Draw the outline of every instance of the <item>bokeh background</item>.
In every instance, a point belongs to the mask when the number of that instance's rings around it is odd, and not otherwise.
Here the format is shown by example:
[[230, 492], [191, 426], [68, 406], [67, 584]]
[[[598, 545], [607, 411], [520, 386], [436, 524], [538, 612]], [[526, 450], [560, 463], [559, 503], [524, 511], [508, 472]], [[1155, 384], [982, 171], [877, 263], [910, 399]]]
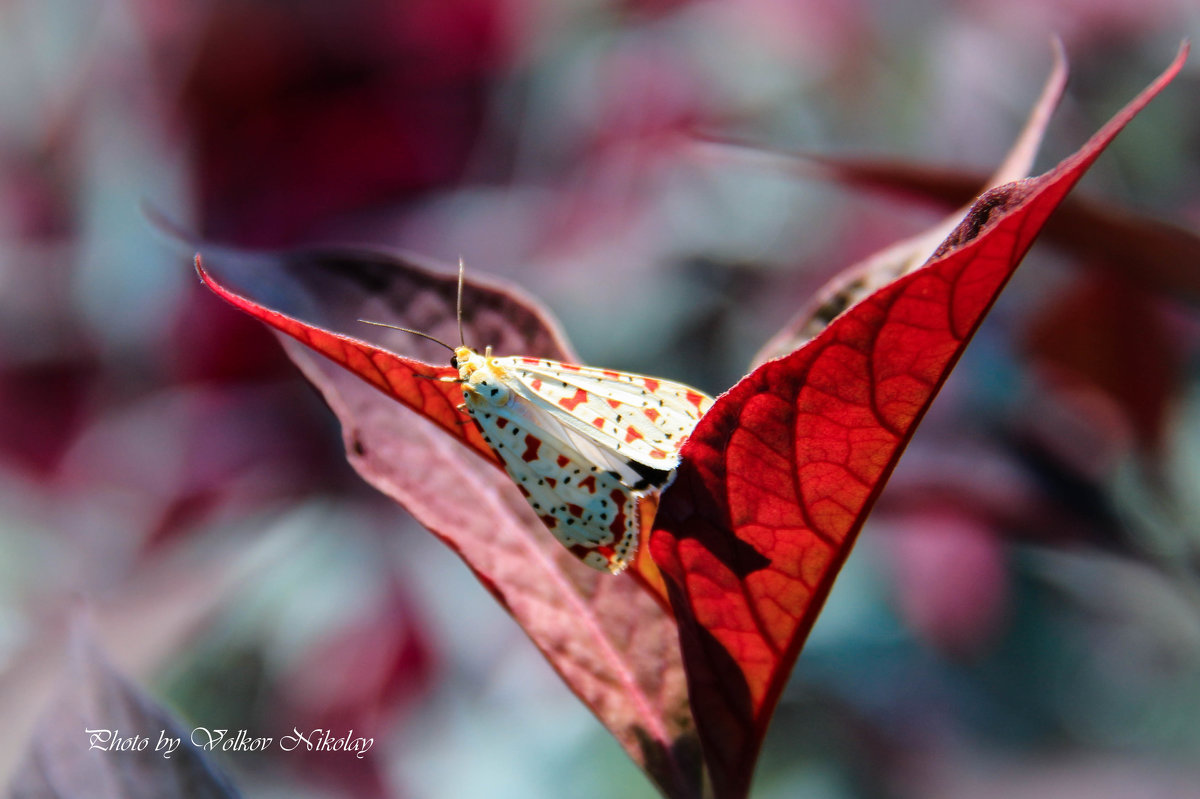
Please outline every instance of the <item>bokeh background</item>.
[[[508, 797], [650, 797], [653, 789], [455, 557], [348, 469], [333, 418], [265, 331], [202, 290], [184, 258], [146, 221], [145, 204], [213, 242], [272, 248], [333, 241], [395, 246], [514, 280], [552, 307], [586, 362], [683, 379], [718, 394], [743, 375], [753, 354], [828, 277], [879, 247], [930, 224], [945, 210], [805, 179], [726, 150], [697, 146], [696, 135], [724, 136], [777, 149], [887, 158], [987, 173], [1003, 156], [1050, 67], [1052, 33], [1064, 38], [1073, 76], [1039, 163], [1044, 169], [1075, 148], [1166, 64], [1183, 37], [1200, 38], [1196, 0], [1031, 1], [593, 0], [3, 0], [0, 4], [0, 784], [18, 767], [40, 709], [55, 690], [69, 620], [85, 608], [99, 643], [123, 672], [191, 724], [234, 729], [349, 728], [378, 738], [370, 758], [236, 755], [219, 760], [248, 796]], [[1193, 301], [1152, 291], [1129, 269], [1037, 245], [925, 421], [867, 527], [793, 676], [767, 740], [754, 797], [1200, 797], [1200, 317]], [[1114, 144], [1077, 191], [1120, 208], [1195, 229], [1200, 223], [1200, 70], [1194, 57], [1182, 76]]]

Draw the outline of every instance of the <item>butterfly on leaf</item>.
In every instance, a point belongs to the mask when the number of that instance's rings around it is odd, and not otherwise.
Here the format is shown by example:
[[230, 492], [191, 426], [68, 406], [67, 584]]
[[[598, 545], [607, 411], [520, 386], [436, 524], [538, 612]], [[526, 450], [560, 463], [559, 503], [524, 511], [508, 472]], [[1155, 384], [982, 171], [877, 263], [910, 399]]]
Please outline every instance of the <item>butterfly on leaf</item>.
[[[634, 560], [643, 527], [653, 518], [653, 499], [669, 482], [679, 461], [679, 449], [714, 400], [687, 385], [645, 376], [530, 357], [496, 357], [488, 346], [482, 354], [464, 344], [455, 348], [416, 330], [398, 328], [438, 342], [452, 351], [451, 365], [459, 376], [440, 378], [461, 384], [463, 405], [514, 483], [549, 530], [574, 555], [591, 567], [618, 574]], [[458, 307], [461, 333], [462, 265], [460, 261]]]

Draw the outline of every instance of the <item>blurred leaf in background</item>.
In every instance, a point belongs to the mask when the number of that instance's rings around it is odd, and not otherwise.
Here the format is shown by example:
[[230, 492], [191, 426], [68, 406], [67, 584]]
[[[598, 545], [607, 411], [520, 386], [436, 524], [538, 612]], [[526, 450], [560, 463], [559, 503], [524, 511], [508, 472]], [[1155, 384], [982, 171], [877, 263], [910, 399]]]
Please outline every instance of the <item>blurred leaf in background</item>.
[[[205, 292], [141, 216], [146, 201], [197, 234], [241, 245], [282, 247], [331, 240], [400, 247], [510, 278], [553, 307], [586, 362], [680, 379], [717, 394], [741, 376], [752, 355], [832, 273], [944, 214], [943, 208], [812, 181], [705, 153], [693, 136], [717, 133], [775, 149], [885, 158], [984, 174], [1006, 150], [1050, 64], [1050, 34], [1063, 36], [1073, 75], [1039, 167], [1071, 151], [1160, 68], [1182, 37], [1200, 34], [1192, 0], [1020, 3], [813, 2], [778, 0], [444, 0], [264, 3], [247, 0], [15, 0], [0, 10], [0, 781], [12, 777], [63, 662], [66, 622], [81, 597], [92, 609], [98, 641], [119, 669], [191, 724], [262, 730], [312, 723], [371, 726], [379, 742], [364, 761], [235, 755], [217, 758], [245, 795], [476, 796], [653, 796], [643, 777], [461, 565], [346, 467], [334, 421], [267, 333]], [[850, 560], [777, 711], [753, 794], [758, 797], [1183, 796], [1200, 794], [1200, 605], [1197, 601], [1200, 409], [1194, 369], [1200, 332], [1193, 298], [1132, 281], [1115, 288], [1099, 260], [1041, 246], [1030, 256], [933, 407]], [[1196, 66], [1114, 144], [1077, 192], [1194, 233], [1200, 218]]]

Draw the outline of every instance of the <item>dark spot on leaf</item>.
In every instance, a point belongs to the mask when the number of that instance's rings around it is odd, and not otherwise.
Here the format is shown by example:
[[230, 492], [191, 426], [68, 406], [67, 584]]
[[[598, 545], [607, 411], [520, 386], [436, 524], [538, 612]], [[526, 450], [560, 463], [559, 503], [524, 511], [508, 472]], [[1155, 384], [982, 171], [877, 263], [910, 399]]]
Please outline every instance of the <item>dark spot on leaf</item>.
[[987, 225], [997, 211], [1002, 211], [1023, 201], [1027, 191], [1024, 180], [994, 188], [986, 192], [977, 199], [964, 219], [938, 248], [931, 257], [936, 258], [961, 247], [977, 237]]
[[286, 269], [307, 272], [312, 275], [314, 283], [317, 276], [334, 275], [337, 281], [356, 284], [369, 293], [375, 295], [384, 293], [395, 280], [395, 270], [394, 257], [367, 251], [350, 251], [326, 250], [317, 252], [298, 250], [281, 255]]

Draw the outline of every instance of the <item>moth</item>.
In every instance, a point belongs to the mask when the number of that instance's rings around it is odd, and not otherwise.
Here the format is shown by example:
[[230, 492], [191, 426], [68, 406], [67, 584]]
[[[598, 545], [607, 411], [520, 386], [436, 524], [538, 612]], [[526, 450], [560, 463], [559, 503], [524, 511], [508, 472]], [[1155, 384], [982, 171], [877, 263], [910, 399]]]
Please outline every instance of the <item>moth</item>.
[[460, 346], [453, 347], [417, 330], [395, 328], [433, 340], [452, 351], [451, 365], [459, 375], [439, 378], [460, 384], [463, 394], [462, 409], [471, 417], [517, 487], [552, 534], [575, 556], [597, 570], [620, 573], [634, 560], [643, 526], [652, 518], [652, 501], [672, 479], [682, 445], [714, 400], [695, 388], [658, 378], [531, 357], [493, 355], [490, 345], [482, 354], [463, 343], [461, 319], [463, 268], [460, 260], [458, 306]]

